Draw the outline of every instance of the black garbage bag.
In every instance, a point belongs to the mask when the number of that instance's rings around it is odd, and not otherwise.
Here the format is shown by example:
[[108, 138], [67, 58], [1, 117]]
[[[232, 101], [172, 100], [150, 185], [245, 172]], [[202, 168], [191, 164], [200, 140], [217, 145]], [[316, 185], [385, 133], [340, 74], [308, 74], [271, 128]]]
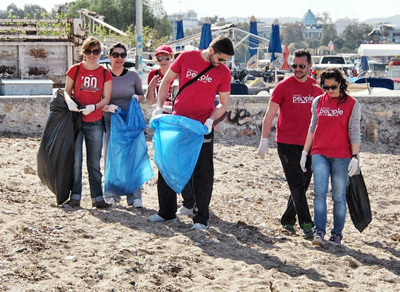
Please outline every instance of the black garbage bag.
[[68, 107], [64, 99], [64, 90], [59, 89], [50, 102], [50, 110], [42, 136], [37, 156], [37, 171], [40, 179], [56, 196], [58, 206], [68, 200], [73, 181], [74, 157], [74, 148], [76, 135], [81, 123], [81, 114], [69, 111]]
[[372, 215], [371, 210], [368, 194], [363, 177], [360, 170], [360, 173], [353, 176], [349, 178], [349, 183], [346, 195], [347, 203], [352, 222], [357, 229], [361, 232], [368, 226], [372, 219]]

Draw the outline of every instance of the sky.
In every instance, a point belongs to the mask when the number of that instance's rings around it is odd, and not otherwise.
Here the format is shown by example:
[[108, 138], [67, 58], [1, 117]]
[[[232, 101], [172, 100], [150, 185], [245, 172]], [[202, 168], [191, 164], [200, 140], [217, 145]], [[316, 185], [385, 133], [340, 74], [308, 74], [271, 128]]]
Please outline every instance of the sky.
[[[245, 17], [249, 17], [253, 15], [257, 18], [268, 18], [293, 17], [302, 18], [309, 8], [315, 14], [321, 14], [326, 11], [328, 11], [332, 19], [343, 18], [356, 18], [361, 21], [371, 18], [377, 18], [388, 17], [400, 14], [400, 0], [363, 0], [361, 1], [347, 0], [325, 1], [321, 0], [285, 0], [276, 1], [276, 5], [272, 4], [275, 1], [259, 0], [162, 0], [165, 11], [169, 14], [177, 12], [184, 12], [191, 8], [197, 13], [199, 18], [209, 16], [211, 17], [216, 15], [227, 18], [232, 16]], [[12, 3], [16, 4], [18, 8], [23, 8], [25, 4], [37, 4], [43, 7], [48, 11], [51, 11], [55, 4], [61, 4], [70, 1], [68, 0], [0, 0], [0, 9], [5, 10], [7, 6]]]

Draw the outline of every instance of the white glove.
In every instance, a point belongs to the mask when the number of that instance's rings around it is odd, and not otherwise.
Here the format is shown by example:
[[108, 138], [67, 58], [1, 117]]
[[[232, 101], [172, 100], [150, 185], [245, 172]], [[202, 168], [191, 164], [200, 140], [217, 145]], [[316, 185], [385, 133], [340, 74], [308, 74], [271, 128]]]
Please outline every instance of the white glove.
[[81, 110], [79, 110], [77, 105], [72, 99], [68, 98], [67, 100], [66, 98], [66, 102], [69, 110], [74, 112], [78, 112]]
[[208, 133], [211, 133], [213, 124], [214, 122], [214, 120], [210, 118], [208, 118], [205, 122], [204, 124], [207, 128], [208, 129]]
[[359, 162], [357, 158], [352, 158], [350, 162], [348, 168], [348, 172], [349, 170], [348, 174], [350, 177], [354, 175], [354, 173], [355, 175], [358, 169], [358, 166]]
[[118, 108], [119, 107], [113, 104], [108, 104], [110, 105], [107, 105], [103, 107], [103, 111], [106, 112], [115, 113]]
[[93, 112], [96, 108], [94, 104], [89, 104], [88, 106], [87, 104], [85, 108], [81, 110], [84, 115], [87, 115]]
[[268, 154], [269, 145], [268, 142], [268, 138], [261, 138], [259, 146], [258, 151], [259, 156], [263, 159], [265, 158], [265, 154]]
[[302, 153], [300, 163], [301, 168], [303, 172], [306, 172], [307, 170], [305, 167], [307, 159], [308, 153], [308, 152], [303, 150]]
[[161, 115], [163, 112], [163, 108], [158, 106], [153, 112], [152, 115], [152, 117], [154, 117], [158, 115]]

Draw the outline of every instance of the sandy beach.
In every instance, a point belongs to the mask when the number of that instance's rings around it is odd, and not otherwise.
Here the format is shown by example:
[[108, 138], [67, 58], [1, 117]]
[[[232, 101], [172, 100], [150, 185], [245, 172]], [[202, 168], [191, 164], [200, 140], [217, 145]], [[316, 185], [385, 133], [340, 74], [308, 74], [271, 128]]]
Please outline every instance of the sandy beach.
[[[0, 166], [3, 179], [0, 184], [0, 291], [216, 291], [361, 291], [400, 291], [400, 169], [400, 150], [398, 146], [364, 143], [361, 147], [361, 166], [370, 196], [373, 220], [363, 233], [358, 232], [347, 213], [342, 247], [328, 244], [324, 248], [312, 246], [311, 242], [303, 239], [298, 225], [296, 236], [282, 233], [279, 219], [285, 208], [288, 196], [288, 189], [276, 149], [272, 147], [266, 159], [262, 160], [257, 155], [258, 137], [246, 137], [226, 139], [217, 134], [215, 146], [215, 179], [211, 210], [210, 226], [208, 230], [191, 230], [192, 220], [186, 215], [174, 223], [148, 223], [146, 217], [158, 211], [156, 176], [143, 186], [143, 208], [137, 209], [127, 206], [125, 198], [117, 207], [106, 210], [98, 210], [91, 207], [86, 170], [85, 174], [82, 208], [64, 209], [57, 206], [55, 196], [40, 181], [36, 173], [36, 154], [41, 140], [36, 138], [0, 138]], [[307, 194], [311, 212], [313, 204], [313, 183]], [[328, 233], [332, 223], [332, 203], [329, 197]], [[153, 153], [152, 143], [148, 141], [150, 157]]]

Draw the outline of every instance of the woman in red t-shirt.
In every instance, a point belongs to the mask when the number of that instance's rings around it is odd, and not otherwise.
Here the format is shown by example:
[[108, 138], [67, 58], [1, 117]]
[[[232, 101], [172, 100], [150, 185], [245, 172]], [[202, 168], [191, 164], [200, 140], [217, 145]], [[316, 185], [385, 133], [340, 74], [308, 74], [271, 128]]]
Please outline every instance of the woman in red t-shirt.
[[112, 82], [112, 77], [111, 72], [97, 63], [101, 53], [101, 44], [99, 40], [93, 37], [89, 37], [83, 42], [82, 51], [85, 59], [82, 63], [74, 65], [67, 71], [66, 85], [65, 90], [65, 99], [70, 111], [78, 112], [82, 112], [82, 124], [78, 131], [75, 141], [74, 174], [73, 183], [71, 191], [70, 200], [65, 203], [62, 207], [79, 207], [82, 196], [82, 171], [83, 149], [83, 140], [85, 142], [87, 157], [87, 166], [89, 178], [90, 191], [93, 207], [102, 208], [112, 207], [111, 205], [105, 202], [101, 185], [102, 177], [100, 166], [103, 136], [103, 126], [102, 119], [103, 113], [102, 108], [108, 104], [111, 96]]
[[342, 73], [337, 67], [323, 70], [320, 76], [320, 84], [326, 93], [314, 99], [312, 106], [312, 120], [302, 154], [300, 165], [303, 171], [307, 171], [305, 167], [308, 153], [312, 146], [312, 168], [314, 176], [314, 222], [315, 226], [313, 244], [323, 246], [325, 242], [324, 237], [326, 233], [327, 217], [327, 209], [326, 198], [328, 191], [329, 177], [331, 181], [333, 205], [333, 227], [329, 242], [335, 244], [340, 245], [343, 237], [342, 232], [345, 223], [346, 213], [346, 190], [349, 178], [358, 171], [358, 155], [360, 147], [360, 129], [361, 107], [357, 100], [347, 94], [347, 82]]
[[[162, 45], [156, 49], [156, 58], [159, 64], [160, 68], [155, 70], [150, 71], [148, 75], [148, 87], [146, 97], [147, 101], [150, 105], [156, 103], [156, 94], [158, 94], [158, 90], [161, 83], [161, 81], [168, 70], [172, 62], [173, 56], [173, 52], [171, 47], [167, 45]], [[165, 100], [163, 109], [164, 113], [172, 113], [172, 86], [170, 86], [168, 94]]]

